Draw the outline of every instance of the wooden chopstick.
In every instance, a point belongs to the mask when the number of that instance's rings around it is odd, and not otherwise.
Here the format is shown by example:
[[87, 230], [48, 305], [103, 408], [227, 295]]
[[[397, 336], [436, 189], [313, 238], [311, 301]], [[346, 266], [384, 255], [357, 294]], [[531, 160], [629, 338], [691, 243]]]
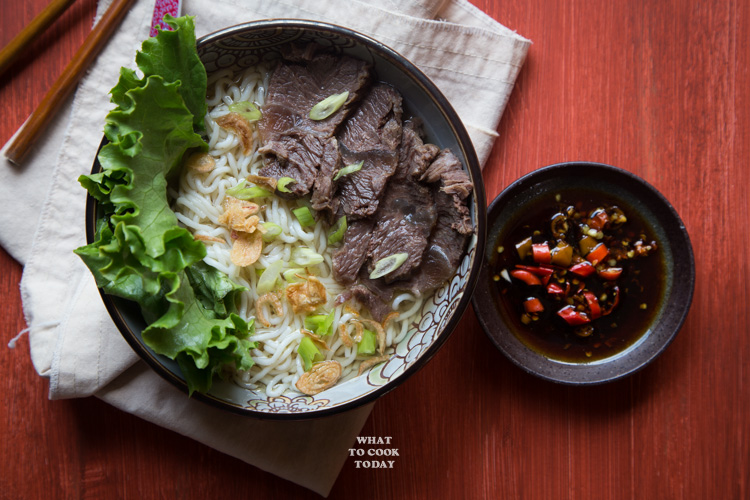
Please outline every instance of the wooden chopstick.
[[33, 20], [0, 51], [0, 76], [10, 66], [29, 44], [35, 40], [37, 36], [49, 27], [75, 0], [53, 0], [43, 11], [36, 16]]
[[13, 139], [5, 154], [6, 158], [11, 162], [17, 165], [21, 165], [25, 157], [37, 139], [46, 128], [60, 107], [65, 103], [66, 99], [84, 75], [86, 70], [99, 53], [124, 17], [134, 0], [114, 0], [103, 15], [101, 19], [92, 30], [63, 72], [44, 97], [39, 105]]

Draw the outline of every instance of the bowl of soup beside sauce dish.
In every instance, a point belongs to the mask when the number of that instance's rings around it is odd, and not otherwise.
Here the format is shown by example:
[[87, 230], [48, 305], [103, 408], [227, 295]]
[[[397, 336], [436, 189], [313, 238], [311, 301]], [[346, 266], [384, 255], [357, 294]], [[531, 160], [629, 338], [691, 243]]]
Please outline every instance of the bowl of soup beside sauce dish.
[[570, 162], [543, 167], [515, 181], [493, 200], [488, 209], [488, 238], [484, 264], [473, 299], [474, 309], [488, 337], [511, 361], [529, 373], [548, 380], [572, 385], [599, 384], [628, 376], [650, 363], [670, 344], [682, 325], [691, 304], [695, 275], [693, 253], [687, 232], [673, 206], [654, 188], [636, 175], [615, 167], [598, 163]]
[[[484, 252], [486, 203], [480, 169], [469, 137], [455, 111], [433, 83], [409, 61], [376, 40], [336, 25], [298, 20], [270, 20], [238, 25], [205, 36], [197, 41], [197, 53], [207, 72], [208, 113], [203, 134], [209, 152], [186, 157], [167, 188], [169, 205], [183, 228], [206, 247], [206, 256], [177, 281], [173, 272], [164, 274], [163, 283], [189, 283], [193, 318], [215, 322], [214, 335], [237, 330], [237, 337], [212, 342], [206, 351], [174, 354], [173, 341], [159, 337], [166, 330], [189, 331], [189, 324], [147, 329], [156, 312], [172, 319], [185, 294], [147, 311], [127, 298], [143, 296], [131, 286], [123, 294], [111, 293], [119, 278], [104, 279], [103, 272], [95, 271], [106, 307], [127, 342], [158, 374], [194, 398], [243, 415], [284, 420], [312, 418], [345, 411], [382, 397], [424, 365], [446, 341], [469, 303]], [[112, 216], [99, 198], [114, 190], [109, 184], [87, 203], [87, 248], [82, 251], [97, 266], [116, 244], [120, 234], [113, 221], [137, 213], [129, 205]], [[97, 253], [96, 244], [102, 233], [113, 241]], [[124, 284], [136, 287], [155, 267]], [[106, 154], [104, 160], [122, 156], [127, 163], [132, 151]], [[252, 366], [240, 369], [247, 350], [251, 346]], [[102, 164], [96, 161], [90, 178], [96, 184]], [[115, 185], [131, 178], [117, 173], [110, 182]], [[206, 291], [217, 282], [223, 283], [221, 292]], [[173, 258], [161, 266], [179, 265], [180, 260]], [[140, 261], [154, 262], [150, 253]], [[228, 279], [245, 290], [234, 289]]]

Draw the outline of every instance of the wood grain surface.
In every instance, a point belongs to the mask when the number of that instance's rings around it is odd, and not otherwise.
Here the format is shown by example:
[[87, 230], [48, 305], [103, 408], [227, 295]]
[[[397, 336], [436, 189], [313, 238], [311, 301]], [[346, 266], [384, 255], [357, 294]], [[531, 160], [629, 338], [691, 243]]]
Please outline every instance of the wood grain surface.
[[[361, 436], [390, 436], [400, 455], [391, 470], [358, 469], [349, 458], [329, 498], [337, 499], [392, 498], [555, 498], [576, 499], [629, 498], [750, 499], [750, 399], [748, 279], [750, 144], [750, 1], [649, 1], [473, 0], [487, 14], [534, 41], [499, 128], [500, 135], [484, 174], [488, 200], [521, 175], [545, 165], [570, 160], [600, 161], [630, 170], [650, 182], [668, 198], [682, 216], [692, 239], [698, 269], [694, 302], [681, 333], [657, 361], [630, 378], [602, 386], [581, 389], [556, 385], [528, 376], [505, 359], [484, 334], [472, 310], [466, 312], [459, 327], [435, 358], [412, 378], [378, 402]], [[316, 494], [93, 399], [48, 401], [46, 381], [35, 374], [24, 336], [14, 351], [3, 346], [25, 327], [18, 287], [22, 267], [0, 250], [0, 391], [0, 498], [317, 498]], [[30, 113], [88, 33], [95, 8], [95, 0], [78, 0], [0, 80], [0, 142], [5, 142]], [[0, 1], [0, 44], [7, 42], [45, 6], [45, 0]]]

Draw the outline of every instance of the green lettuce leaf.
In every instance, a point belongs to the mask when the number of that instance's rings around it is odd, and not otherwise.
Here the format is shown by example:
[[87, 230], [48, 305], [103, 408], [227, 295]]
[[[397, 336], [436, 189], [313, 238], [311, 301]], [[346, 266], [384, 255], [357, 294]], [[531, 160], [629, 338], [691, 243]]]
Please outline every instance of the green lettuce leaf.
[[213, 310], [219, 314], [226, 315], [233, 312], [236, 313], [236, 301], [239, 294], [246, 289], [236, 284], [228, 278], [226, 274], [216, 269], [201, 261], [194, 264], [186, 268], [187, 275], [191, 285], [195, 292], [198, 300], [207, 308]]
[[199, 134], [203, 127], [206, 85], [205, 71], [197, 55], [193, 21], [191, 17], [166, 19], [174, 31], [163, 31], [144, 43], [136, 58], [142, 77], [132, 70], [122, 68], [118, 83], [110, 92], [116, 107], [107, 115], [104, 133], [107, 141], [98, 154], [101, 172], [80, 177], [79, 181], [98, 202], [99, 218], [94, 242], [75, 250], [95, 277], [97, 285], [109, 294], [137, 302], [148, 325], [142, 333], [142, 340], [157, 353], [178, 361], [190, 391], [209, 391], [214, 376], [230, 366], [247, 370], [254, 364], [249, 352], [255, 345], [250, 339], [255, 327], [237, 315], [236, 300], [242, 289], [222, 273], [205, 264], [206, 249], [202, 242], [195, 240], [187, 229], [181, 227], [169, 205], [167, 190], [169, 179], [177, 173], [184, 156], [197, 150], [207, 151], [207, 146]]
[[[137, 65], [146, 75], [153, 74], [160, 74], [168, 81], [181, 81], [182, 85], [179, 91], [183, 98], [188, 109], [194, 117], [194, 128], [199, 131], [204, 131], [204, 117], [207, 111], [205, 92], [207, 85], [207, 77], [205, 69], [195, 49], [196, 39], [193, 18], [189, 17], [174, 18], [166, 14], [164, 22], [171, 27], [173, 31], [163, 31], [156, 37], [146, 40], [136, 58]], [[201, 92], [194, 91], [201, 88]]]

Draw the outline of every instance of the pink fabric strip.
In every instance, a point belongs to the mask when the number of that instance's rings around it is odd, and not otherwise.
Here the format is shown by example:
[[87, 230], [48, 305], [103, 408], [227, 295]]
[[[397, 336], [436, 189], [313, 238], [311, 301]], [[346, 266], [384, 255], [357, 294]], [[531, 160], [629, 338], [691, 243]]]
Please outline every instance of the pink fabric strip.
[[163, 22], [164, 15], [169, 14], [174, 17], [179, 17], [181, 13], [181, 4], [180, 0], [156, 0], [153, 13], [151, 27], [150, 36], [155, 36], [157, 33], [157, 28], [167, 30], [171, 29]]

